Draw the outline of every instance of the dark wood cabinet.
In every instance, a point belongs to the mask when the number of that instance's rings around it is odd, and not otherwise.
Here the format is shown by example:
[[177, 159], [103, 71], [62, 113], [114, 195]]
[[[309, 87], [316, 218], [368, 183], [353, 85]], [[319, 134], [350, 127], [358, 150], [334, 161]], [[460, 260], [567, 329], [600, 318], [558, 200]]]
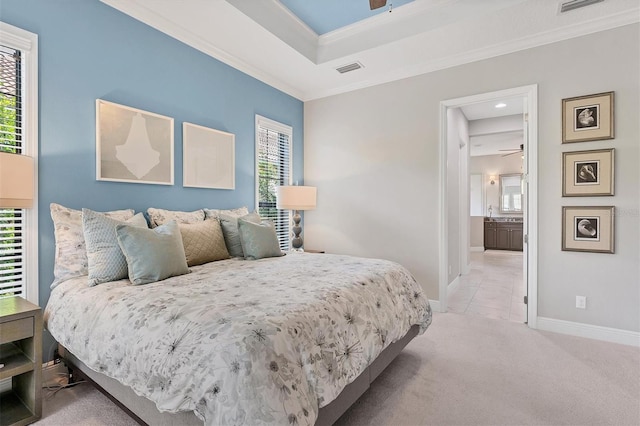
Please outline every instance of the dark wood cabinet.
[[511, 250], [516, 251], [523, 251], [523, 226], [522, 222], [502, 221], [488, 221], [484, 223], [484, 245], [485, 249]]
[[497, 222], [484, 222], [484, 246], [485, 250], [488, 249], [497, 249]]

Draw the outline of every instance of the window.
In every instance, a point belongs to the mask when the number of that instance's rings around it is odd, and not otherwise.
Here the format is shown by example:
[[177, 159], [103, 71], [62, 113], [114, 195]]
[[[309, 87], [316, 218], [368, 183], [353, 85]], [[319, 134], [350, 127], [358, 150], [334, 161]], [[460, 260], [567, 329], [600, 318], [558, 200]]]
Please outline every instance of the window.
[[[37, 36], [4, 23], [0, 23], [0, 151], [28, 155], [37, 160]], [[38, 305], [38, 253], [37, 200], [31, 209], [0, 209], [0, 297], [19, 294]]]
[[256, 114], [256, 205], [261, 218], [273, 221], [276, 227], [277, 236], [282, 250], [288, 250], [290, 243], [290, 210], [280, 210], [276, 208], [276, 187], [291, 184], [292, 178], [291, 162], [292, 128]]

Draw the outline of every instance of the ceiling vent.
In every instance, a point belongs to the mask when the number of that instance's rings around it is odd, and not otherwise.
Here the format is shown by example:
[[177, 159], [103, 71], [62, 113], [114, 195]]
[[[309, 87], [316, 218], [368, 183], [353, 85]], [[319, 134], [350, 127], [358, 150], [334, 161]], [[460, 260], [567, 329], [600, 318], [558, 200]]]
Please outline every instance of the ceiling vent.
[[573, 0], [569, 1], [565, 1], [560, 4], [560, 13], [563, 13], [594, 4], [605, 1], [603, 0]]
[[360, 69], [365, 67], [361, 64], [362, 63], [356, 62], [349, 64], [336, 68], [337, 71], [342, 74]]

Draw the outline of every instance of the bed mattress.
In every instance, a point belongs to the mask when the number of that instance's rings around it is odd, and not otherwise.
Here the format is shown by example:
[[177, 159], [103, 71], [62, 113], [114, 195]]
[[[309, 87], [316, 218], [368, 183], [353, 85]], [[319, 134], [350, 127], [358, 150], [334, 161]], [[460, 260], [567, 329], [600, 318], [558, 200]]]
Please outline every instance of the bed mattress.
[[252, 261], [233, 259], [215, 262], [191, 268], [192, 273], [137, 287], [124, 280], [87, 287], [87, 277], [78, 277], [62, 283], [52, 291], [45, 313], [45, 323], [52, 336], [90, 368], [115, 379], [154, 402], [159, 410], [170, 412], [192, 411], [207, 424], [314, 424], [319, 408], [330, 403], [351, 382], [391, 343], [403, 337], [412, 325], [418, 325], [423, 333], [431, 322], [431, 308], [422, 289], [405, 268], [394, 262], [337, 255], [304, 253]]

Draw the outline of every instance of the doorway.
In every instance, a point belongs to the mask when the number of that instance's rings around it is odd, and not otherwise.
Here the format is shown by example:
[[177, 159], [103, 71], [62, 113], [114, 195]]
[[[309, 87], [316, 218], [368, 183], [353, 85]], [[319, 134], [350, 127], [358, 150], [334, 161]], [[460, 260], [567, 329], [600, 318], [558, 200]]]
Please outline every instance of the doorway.
[[[439, 293], [440, 311], [447, 312], [447, 294], [450, 288], [450, 283], [456, 285], [454, 277], [467, 272], [472, 261], [469, 238], [470, 228], [468, 139], [465, 147], [464, 138], [457, 138], [454, 120], [456, 112], [462, 108], [488, 102], [497, 102], [506, 98], [522, 98], [525, 121], [523, 126], [522, 169], [522, 210], [523, 247], [522, 256], [522, 280], [526, 289], [527, 303], [526, 321], [530, 327], [536, 328], [537, 306], [537, 85], [531, 85], [449, 100], [441, 102], [440, 145], [440, 201], [441, 205], [440, 254]], [[463, 153], [458, 155], [457, 148]]]

